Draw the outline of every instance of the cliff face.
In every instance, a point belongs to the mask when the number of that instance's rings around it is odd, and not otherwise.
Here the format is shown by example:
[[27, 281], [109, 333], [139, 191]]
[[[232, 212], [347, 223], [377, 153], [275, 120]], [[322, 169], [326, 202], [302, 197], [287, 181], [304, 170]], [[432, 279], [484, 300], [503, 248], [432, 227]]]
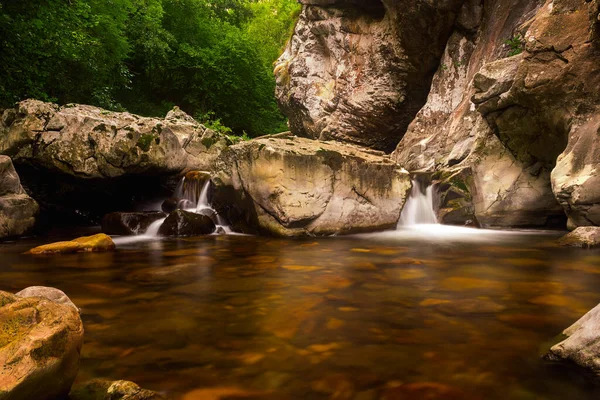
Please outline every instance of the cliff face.
[[[400, 121], [399, 114], [410, 119], [414, 111], [409, 106], [420, 103], [418, 96], [406, 96], [404, 103], [396, 105], [395, 116], [380, 102], [370, 101], [364, 113], [352, 111], [352, 119], [337, 111], [330, 114], [319, 99], [309, 104], [294, 89], [296, 69], [290, 68], [289, 84], [280, 83], [279, 94], [289, 96], [281, 104], [292, 120], [292, 129], [299, 130], [297, 116], [306, 111], [319, 123], [310, 125], [303, 119], [304, 127], [329, 127], [315, 131], [343, 140], [350, 140], [374, 147], [387, 148], [392, 140], [384, 142], [382, 138], [403, 138], [391, 156], [406, 169], [432, 172], [441, 184], [441, 219], [451, 224], [476, 219], [482, 226], [541, 226], [557, 222], [567, 214], [570, 226], [600, 224], [600, 187], [596, 184], [600, 131], [600, 35], [600, 0], [467, 0], [462, 4], [446, 4], [424, 28], [417, 23], [429, 9], [417, 5], [409, 25], [397, 24], [401, 17], [391, 18], [393, 10], [404, 16], [400, 2], [386, 3], [386, 16], [383, 20], [396, 35], [381, 36], [382, 46], [407, 43], [394, 40], [403, 35], [425, 40], [415, 52], [405, 51], [400, 61], [388, 56], [384, 64], [372, 58], [366, 61], [378, 65], [378, 73], [361, 79], [399, 82], [396, 74], [407, 65], [429, 65], [431, 56], [437, 66], [426, 101], [406, 130], [399, 124], [385, 123], [385, 128], [374, 127], [389, 115], [391, 121]], [[392, 91], [404, 97], [406, 88], [428, 82], [428, 77], [416, 82], [414, 75], [403, 74], [405, 81], [398, 86], [372, 85], [374, 96]], [[294, 54], [318, 54], [306, 47], [306, 38], [298, 30], [282, 60], [293, 59]], [[344, 91], [336, 91], [337, 104], [354, 103], [348, 93], [354, 93], [355, 88], [350, 81]], [[430, 33], [438, 32], [437, 40], [445, 36], [451, 20], [452, 31], [440, 56], [436, 59], [437, 44]], [[325, 66], [330, 71], [341, 64], [337, 61], [351, 58], [355, 51], [349, 51], [342, 57], [328, 58]], [[378, 25], [365, 21], [364, 32]], [[307, 14], [313, 6], [305, 6], [303, 15]], [[350, 133], [346, 126], [352, 125], [356, 130]], [[310, 23], [301, 21], [299, 27]]]
[[425, 102], [432, 78], [455, 21], [462, 0], [429, 1], [417, 0], [301, 0], [304, 6], [293, 36], [275, 68], [278, 83], [277, 94], [280, 106], [289, 119], [293, 133], [314, 139], [346, 141], [390, 152], [394, 149], [408, 125]]

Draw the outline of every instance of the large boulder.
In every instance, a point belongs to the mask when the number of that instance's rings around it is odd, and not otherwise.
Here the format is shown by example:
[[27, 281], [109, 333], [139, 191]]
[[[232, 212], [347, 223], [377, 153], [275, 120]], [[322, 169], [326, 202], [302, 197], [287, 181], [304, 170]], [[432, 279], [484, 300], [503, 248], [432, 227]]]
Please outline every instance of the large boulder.
[[546, 359], [554, 361], [571, 362], [587, 369], [595, 375], [600, 377], [600, 304], [599, 304], [563, 332], [566, 338], [552, 347], [548, 353], [544, 356]]
[[35, 200], [28, 196], [21, 185], [19, 177], [9, 157], [0, 155], [0, 239], [7, 237], [19, 236], [25, 234], [34, 226], [39, 207]]
[[393, 150], [417, 112], [425, 102], [431, 81], [463, 0], [429, 1], [425, 0], [302, 0], [303, 7], [293, 35], [285, 51], [276, 64], [277, 89], [276, 94], [281, 109], [289, 119], [292, 132], [296, 135], [324, 140], [338, 140], [387, 151]]
[[445, 176], [469, 173], [471, 177], [460, 182], [468, 184], [457, 191], [469, 192], [463, 205], [458, 204], [453, 215], [473, 216], [484, 226], [546, 226], [560, 222], [565, 210], [570, 220], [570, 227], [597, 224], [596, 211], [600, 196], [595, 180], [600, 109], [600, 77], [597, 73], [600, 57], [598, 50], [598, 27], [599, 1], [521, 1], [517, 0], [491, 1], [467, 0], [465, 4], [434, 79], [427, 103], [418, 113], [392, 157], [410, 170], [437, 172]]
[[181, 210], [176, 210], [168, 216], [158, 230], [158, 234], [161, 236], [173, 236], [177, 237], [184, 236], [195, 236], [211, 234], [215, 231], [216, 227], [213, 221], [209, 216]]
[[109, 235], [121, 235], [125, 236], [132, 235], [137, 235], [145, 233], [151, 224], [156, 221], [167, 217], [167, 214], [162, 212], [132, 212], [128, 213], [124, 212], [116, 212], [105, 215], [102, 219], [101, 224], [102, 232]]
[[88, 105], [69, 105], [63, 106], [32, 100], [26, 100], [17, 104], [14, 108], [5, 110], [0, 117], [0, 153], [11, 156], [26, 189], [47, 210], [57, 214], [72, 214], [72, 218], [86, 218], [96, 222], [107, 212], [133, 210], [135, 201], [149, 201], [173, 190], [168, 185], [173, 177], [190, 169], [206, 169], [230, 142], [224, 137], [208, 129], [180, 110], [175, 108], [163, 119], [142, 117], [124, 112], [112, 112]]
[[83, 325], [77, 310], [69, 305], [56, 303], [44, 297], [30, 297], [24, 298], [0, 291], [0, 363], [2, 370], [0, 377], [0, 400], [34, 399], [39, 400], [54, 400], [66, 398], [78, 371], [80, 353], [83, 341]]
[[[409, 174], [382, 153], [357, 146], [324, 141], [319, 141], [283, 135], [244, 142], [230, 147], [217, 162], [214, 173], [215, 193], [213, 203], [220, 213], [229, 216], [229, 220], [236, 225], [240, 220], [264, 234], [282, 236], [346, 234], [395, 228], [411, 186]], [[220, 209], [222, 205], [231, 205], [229, 210]], [[236, 211], [236, 216], [231, 214], [231, 207]]]

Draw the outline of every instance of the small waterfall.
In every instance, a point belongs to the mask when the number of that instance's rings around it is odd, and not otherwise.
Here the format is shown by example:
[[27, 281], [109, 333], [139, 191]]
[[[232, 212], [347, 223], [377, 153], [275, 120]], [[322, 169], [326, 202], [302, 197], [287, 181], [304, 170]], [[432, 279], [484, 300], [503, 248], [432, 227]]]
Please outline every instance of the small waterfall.
[[412, 181], [412, 189], [409, 197], [406, 202], [399, 221], [398, 223], [398, 227], [425, 224], [436, 224], [438, 223], [435, 211], [434, 212], [433, 191], [433, 187], [430, 182], [427, 181], [416, 176]]
[[[202, 180], [202, 173], [196, 172], [192, 172], [183, 177], [177, 186], [174, 192], [174, 197], [178, 199], [179, 209], [186, 211], [205, 215], [210, 217], [216, 225], [215, 233], [233, 233], [226, 220], [213, 209], [209, 199], [209, 193], [211, 182], [209, 178]], [[158, 231], [166, 218], [154, 222], [150, 225], [144, 235], [154, 237], [158, 236]]]

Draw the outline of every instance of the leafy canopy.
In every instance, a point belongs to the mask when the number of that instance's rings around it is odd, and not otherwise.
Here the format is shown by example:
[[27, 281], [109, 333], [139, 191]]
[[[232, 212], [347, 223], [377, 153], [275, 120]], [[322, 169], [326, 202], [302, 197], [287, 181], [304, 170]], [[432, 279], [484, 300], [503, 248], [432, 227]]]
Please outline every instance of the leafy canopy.
[[64, 103], [75, 102], [92, 104], [113, 110], [126, 110], [144, 115], [160, 116], [176, 105], [206, 122], [229, 127], [236, 135], [246, 133], [252, 136], [279, 131], [285, 129], [285, 120], [277, 108], [273, 94], [275, 82], [271, 67], [290, 35], [300, 8], [295, 0], [0, 0], [0, 64], [5, 72], [0, 82], [0, 107], [28, 98]]

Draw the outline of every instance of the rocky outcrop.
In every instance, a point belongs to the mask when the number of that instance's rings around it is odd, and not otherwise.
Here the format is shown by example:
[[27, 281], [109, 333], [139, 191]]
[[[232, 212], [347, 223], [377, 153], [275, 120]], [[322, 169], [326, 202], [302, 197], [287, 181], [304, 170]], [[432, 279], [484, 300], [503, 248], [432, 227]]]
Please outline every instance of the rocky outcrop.
[[0, 239], [7, 237], [19, 236], [25, 234], [34, 226], [39, 207], [35, 201], [25, 193], [18, 176], [9, 157], [5, 156], [0, 156]]
[[56, 105], [33, 100], [26, 100], [3, 112], [0, 122], [0, 154], [11, 155], [27, 191], [39, 201], [43, 209], [49, 209], [56, 213], [65, 213], [70, 209], [72, 214], [96, 219], [110, 211], [125, 211], [132, 208], [132, 199], [143, 199], [153, 195], [163, 196], [159, 188], [171, 177], [190, 169], [207, 169], [222, 150], [230, 143], [227, 139], [208, 129], [177, 108], [168, 113], [164, 119], [142, 117], [127, 113], [117, 113], [86, 105], [68, 105], [60, 107]]
[[560, 246], [571, 247], [591, 248], [600, 246], [600, 227], [590, 226], [583, 227], [578, 227], [573, 231], [564, 236], [557, 241]]
[[563, 332], [566, 337], [566, 339], [555, 345], [551, 349], [544, 357], [549, 360], [554, 361], [571, 362], [585, 368], [597, 376], [600, 376], [600, 304], [586, 314]]
[[241, 221], [262, 233], [281, 236], [316, 235], [328, 235], [381, 230], [395, 227], [411, 185], [408, 173], [380, 152], [333, 142], [311, 140], [292, 136], [279, 135], [240, 143], [229, 148], [215, 164], [213, 181], [216, 187], [212, 204], [221, 215], [226, 215], [234, 225]]
[[182, 210], [176, 210], [168, 216], [158, 230], [158, 234], [162, 236], [169, 236], [173, 237], [206, 235], [215, 232], [216, 226], [210, 216], [195, 213]]
[[21, 298], [5, 292], [0, 292], [0, 363], [2, 370], [0, 377], [0, 400], [25, 399], [52, 400], [66, 398], [78, 371], [80, 353], [83, 341], [83, 325], [78, 313], [74, 308], [68, 305], [56, 303], [46, 298], [40, 297]]
[[446, 209], [475, 218], [484, 226], [543, 226], [559, 221], [561, 214], [556, 197], [569, 216], [572, 227], [593, 223], [596, 200], [593, 172], [594, 156], [600, 98], [596, 89], [600, 82], [596, 67], [600, 61], [597, 49], [597, 29], [598, 1], [524, 1], [510, 0], [498, 2], [485, 1], [466, 1], [434, 79], [427, 103], [419, 113], [393, 155], [395, 160], [410, 170], [437, 171], [442, 175], [442, 183], [451, 183], [445, 177], [458, 175], [467, 176], [456, 189], [465, 201], [458, 205], [442, 205]]
[[105, 234], [101, 233], [92, 236], [82, 237], [68, 241], [57, 242], [36, 247], [29, 250], [27, 254], [39, 255], [62, 254], [80, 252], [106, 252], [115, 250], [115, 245], [111, 238]]
[[145, 233], [150, 225], [155, 221], [166, 218], [168, 214], [161, 212], [133, 212], [131, 213], [116, 212], [105, 215], [102, 219], [101, 224], [102, 232], [108, 235], [123, 235], [121, 236], [137, 235]]
[[140, 388], [137, 384], [129, 381], [110, 381], [97, 379], [74, 386], [67, 400], [166, 400], [166, 397], [152, 391]]
[[393, 150], [417, 112], [425, 102], [432, 78], [463, 0], [428, 1], [424, 0], [302, 0], [304, 5], [294, 33], [284, 53], [277, 62], [275, 73], [277, 77], [277, 98], [283, 112], [289, 117], [291, 130], [295, 135], [324, 140], [339, 140], [388, 151]]

